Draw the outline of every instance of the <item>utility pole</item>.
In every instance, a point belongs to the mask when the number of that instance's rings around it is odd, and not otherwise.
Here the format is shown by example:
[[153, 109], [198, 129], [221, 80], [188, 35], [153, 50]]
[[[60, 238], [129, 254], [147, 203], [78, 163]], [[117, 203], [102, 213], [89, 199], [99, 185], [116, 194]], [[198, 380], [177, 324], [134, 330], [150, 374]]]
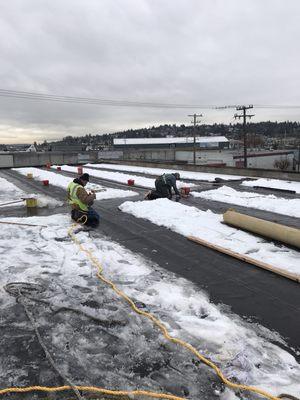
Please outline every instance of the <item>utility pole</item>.
[[203, 117], [203, 115], [201, 114], [196, 114], [196, 113], [192, 115], [188, 115], [189, 117], [193, 117], [193, 121], [192, 122], [194, 127], [193, 130], [193, 162], [195, 166], [196, 164], [196, 125], [201, 121], [197, 120], [197, 117]]
[[286, 133], [286, 129], [285, 127], [284, 138], [284, 145], [283, 147], [285, 150], [286, 146], [286, 137], [287, 131]]
[[254, 108], [253, 107], [253, 105], [248, 105], [250, 106], [237, 106], [236, 109], [237, 111], [241, 111], [244, 113], [240, 114], [235, 114], [234, 117], [235, 119], [239, 118], [237, 119], [243, 118], [243, 128], [244, 154], [244, 167], [247, 168], [247, 141], [246, 122], [246, 118], [250, 118], [254, 116], [254, 114], [248, 114], [247, 115], [246, 110]]

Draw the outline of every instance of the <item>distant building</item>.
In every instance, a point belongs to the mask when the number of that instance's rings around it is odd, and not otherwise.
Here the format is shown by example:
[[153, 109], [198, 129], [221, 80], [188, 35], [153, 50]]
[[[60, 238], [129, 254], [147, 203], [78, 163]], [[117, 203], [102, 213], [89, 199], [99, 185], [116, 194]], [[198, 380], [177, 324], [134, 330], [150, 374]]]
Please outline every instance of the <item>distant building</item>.
[[29, 152], [36, 152], [38, 151], [37, 149], [37, 145], [35, 141], [34, 144], [32, 144], [24, 151]]
[[78, 144], [71, 144], [63, 143], [59, 142], [61, 143], [52, 143], [50, 146], [49, 151], [58, 152], [68, 152], [66, 153], [73, 152], [78, 152], [85, 151], [87, 146], [86, 145]]
[[[244, 164], [244, 157], [243, 152], [231, 149], [220, 150], [218, 151], [208, 149], [196, 151], [196, 164], [204, 166], [228, 166], [232, 167], [243, 168]], [[294, 158], [294, 151], [268, 151], [264, 150], [260, 151], [248, 151], [248, 168], [272, 169], [276, 169], [275, 164], [286, 160], [288, 165], [287, 169], [292, 171], [294, 164], [293, 160]], [[184, 161], [189, 163], [193, 163], [193, 152], [189, 150], [183, 150], [181, 149], [176, 151], [175, 156], [175, 161]]]
[[[192, 148], [194, 144], [194, 137], [166, 137], [164, 138], [130, 138], [114, 139], [113, 144], [115, 149], [127, 149], [131, 148], [140, 149], [147, 149], [154, 148], [152, 149], [181, 148]], [[196, 147], [206, 149], [223, 149], [229, 147], [229, 143], [228, 139], [224, 136], [207, 136], [205, 137], [196, 137]]]
[[[158, 162], [194, 163], [194, 156], [196, 164], [200, 166], [223, 167], [227, 166], [240, 168], [244, 166], [243, 141], [237, 140], [233, 140], [229, 141], [225, 136], [206, 136], [204, 137], [196, 137], [196, 147], [194, 152], [194, 137], [188, 137], [141, 138], [122, 138], [114, 139], [113, 151], [103, 151], [98, 154], [99, 158], [108, 159], [138, 160]], [[291, 171], [295, 166], [293, 150], [283, 150], [271, 151], [264, 149], [248, 149], [248, 168], [276, 169], [281, 165], [286, 167], [284, 168]]]
[[[281, 150], [277, 151], [264, 151], [248, 152], [247, 158], [248, 168], [272, 169], [276, 169], [276, 163], [283, 162], [281, 161], [286, 161], [288, 170], [292, 170], [294, 165], [294, 151], [286, 151]], [[239, 167], [244, 167], [244, 158], [243, 154], [233, 155], [234, 166]]]

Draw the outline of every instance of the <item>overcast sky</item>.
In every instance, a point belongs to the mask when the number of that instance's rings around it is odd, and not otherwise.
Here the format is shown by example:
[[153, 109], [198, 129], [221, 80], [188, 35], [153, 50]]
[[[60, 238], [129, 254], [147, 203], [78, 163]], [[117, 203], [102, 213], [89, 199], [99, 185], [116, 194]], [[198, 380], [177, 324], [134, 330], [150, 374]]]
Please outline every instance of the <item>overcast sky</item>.
[[[272, 105], [300, 105], [300, 53], [299, 49], [300, 33], [300, 0], [68, 0], [1, 0], [0, 5], [0, 89], [35, 92], [58, 95], [144, 102], [223, 106], [239, 104]], [[194, 107], [188, 109], [142, 108], [116, 107], [52, 102], [0, 97], [0, 143], [18, 143], [57, 139], [67, 135], [80, 135], [88, 133], [107, 133], [130, 128], [147, 127], [164, 123], [190, 124], [190, 119], [186, 114], [203, 113], [202, 123], [233, 122], [234, 109], [222, 110], [204, 110]], [[300, 109], [257, 109], [252, 110], [256, 115], [252, 121], [271, 120], [299, 120]]]

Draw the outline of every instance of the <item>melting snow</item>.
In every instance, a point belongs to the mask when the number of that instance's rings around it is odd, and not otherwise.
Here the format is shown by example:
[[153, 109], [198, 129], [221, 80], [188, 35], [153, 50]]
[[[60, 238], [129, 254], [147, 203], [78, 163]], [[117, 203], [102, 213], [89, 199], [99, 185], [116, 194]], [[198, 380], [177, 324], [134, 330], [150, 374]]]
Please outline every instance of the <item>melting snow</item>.
[[232, 188], [225, 186], [223, 186], [215, 190], [213, 190], [198, 192], [190, 192], [193, 196], [226, 203], [249, 207], [276, 213], [283, 214], [300, 218], [300, 199], [288, 199], [277, 197], [273, 195], [265, 195], [257, 193], [236, 191]]
[[103, 163], [99, 164], [86, 164], [87, 167], [92, 167], [101, 169], [102, 168], [114, 170], [120, 170], [132, 172], [136, 172], [154, 175], [160, 175], [166, 173], [170, 173], [179, 172], [182, 179], [187, 179], [205, 181], [214, 182], [216, 177], [226, 180], [240, 180], [246, 178], [245, 176], [230, 175], [224, 174], [215, 174], [211, 173], [197, 172], [181, 170], [177, 170], [175, 171], [170, 169], [162, 168], [150, 168], [137, 166], [114, 164], [108, 164]]
[[[155, 184], [155, 179], [138, 176], [132, 174], [128, 174], [116, 172], [112, 172], [99, 170], [88, 168], [84, 168], [84, 172], [88, 173], [93, 176], [108, 180], [122, 183], [127, 185], [128, 180], [133, 179], [135, 183], [135, 185], [144, 187], [149, 188], [154, 188]], [[61, 169], [67, 171], [72, 172], [76, 172], [78, 168], [66, 165], [61, 166]], [[187, 184], [190, 186], [196, 186], [192, 183], [186, 183], [178, 181], [177, 186], [178, 188], [186, 186]]]
[[[14, 170], [21, 174], [26, 176], [29, 172], [32, 174], [34, 179], [41, 180], [49, 180], [49, 184], [60, 187], [66, 190], [67, 186], [74, 179], [53, 172], [36, 168], [28, 167], [30, 168], [15, 168]], [[87, 183], [86, 189], [90, 190], [92, 189], [96, 191], [97, 200], [102, 200], [112, 198], [124, 197], [135, 196], [137, 193], [133, 191], [110, 188], [105, 187], [101, 185], [92, 183]], [[71, 172], [77, 172], [77, 168], [74, 167], [74, 171]]]
[[273, 179], [263, 178], [261, 178], [254, 181], [244, 181], [241, 185], [251, 187], [255, 186], [259, 186], [278, 189], [289, 190], [295, 191], [296, 193], [300, 193], [300, 182], [294, 181], [289, 181]]
[[159, 199], [152, 201], [125, 202], [119, 208], [123, 211], [131, 214], [137, 217], [147, 219], [156, 224], [170, 229], [185, 236], [194, 236], [223, 247], [245, 255], [250, 254], [251, 257], [257, 260], [267, 262], [271, 265], [299, 275], [300, 278], [299, 252], [283, 246], [278, 247], [271, 242], [267, 242], [263, 239], [237, 229], [222, 224], [223, 218], [221, 214], [216, 214], [209, 210], [203, 211], [196, 208], [173, 202], [166, 199]]
[[37, 198], [37, 205], [39, 208], [46, 207], [55, 208], [63, 205], [63, 202], [54, 199], [50, 197], [39, 194], [30, 194], [23, 191], [13, 184], [5, 179], [0, 177], [1, 192], [0, 195], [0, 206], [6, 207], [5, 203], [15, 202], [13, 201], [22, 200], [18, 203], [7, 204], [7, 207], [25, 206], [25, 202], [23, 198]]
[[[210, 399], [201, 390], [205, 384], [211, 385], [212, 378], [203, 374], [210, 369], [202, 364], [196, 366], [191, 362], [195, 357], [173, 345], [166, 342], [149, 321], [131, 312], [121, 299], [96, 278], [96, 272], [84, 255], [67, 237], [69, 218], [64, 215], [26, 218], [25, 223], [47, 225], [47, 228], [21, 227], [4, 224], [0, 234], [1, 269], [0, 304], [2, 314], [16, 303], [2, 288], [5, 283], [19, 281], [33, 282], [46, 285], [46, 291], [41, 298], [52, 304], [51, 310], [47, 305], [28, 301], [27, 306], [31, 309], [39, 326], [45, 333], [43, 337], [49, 350], [60, 367], [71, 377], [82, 373], [87, 381], [77, 383], [96, 384], [110, 388], [127, 389], [144, 389], [169, 392], [184, 397]], [[91, 250], [103, 265], [104, 275], [116, 283], [128, 295], [162, 320], [173, 335], [188, 341], [206, 356], [218, 364], [226, 376], [250, 385], [255, 385], [276, 395], [283, 392], [298, 395], [300, 388], [300, 367], [292, 355], [271, 342], [282, 341], [277, 335], [258, 325], [253, 325], [232, 314], [226, 313], [210, 302], [208, 297], [190, 282], [164, 270], [106, 238], [100, 237], [89, 237], [87, 233], [81, 232], [76, 235], [83, 246]], [[26, 319], [22, 321], [20, 312], [16, 315], [8, 313], [19, 321], [15, 332], [2, 336], [2, 350], [5, 346], [4, 365], [0, 369], [3, 380], [7, 382], [7, 377], [13, 376], [12, 385], [28, 384], [26, 371], [30, 366], [16, 356], [8, 356], [15, 345], [15, 341], [28, 326]], [[74, 315], [54, 312], [66, 306], [73, 307], [97, 318], [111, 318], [124, 320], [125, 325], [114, 329], [104, 329], [94, 325], [87, 319], [79, 324]], [[237, 397], [227, 388], [219, 397], [223, 400], [231, 400]], [[23, 346], [32, 342], [32, 331], [23, 338]], [[93, 303], [101, 302], [100, 309], [89, 307]], [[8, 221], [24, 222], [23, 218], [9, 218]], [[151, 202], [151, 207], [157, 208], [161, 201]], [[36, 376], [42, 379], [43, 370], [38, 368], [39, 372]], [[171, 208], [172, 202], [167, 202], [165, 212]], [[185, 209], [176, 207], [176, 211], [185, 214]], [[242, 398], [252, 398], [246, 393]]]

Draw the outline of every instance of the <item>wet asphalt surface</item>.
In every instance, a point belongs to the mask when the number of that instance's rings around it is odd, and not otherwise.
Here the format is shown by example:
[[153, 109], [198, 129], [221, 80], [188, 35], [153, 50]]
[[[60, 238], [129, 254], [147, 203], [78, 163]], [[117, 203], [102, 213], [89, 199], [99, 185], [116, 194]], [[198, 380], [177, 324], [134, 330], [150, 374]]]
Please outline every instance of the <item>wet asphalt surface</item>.
[[[285, 340], [295, 351], [289, 349], [299, 360], [300, 314], [300, 295], [299, 284], [191, 242], [182, 236], [164, 228], [122, 212], [118, 211], [118, 207], [126, 198], [96, 201], [94, 207], [100, 213], [101, 223], [98, 229], [99, 233], [156, 263], [161, 267], [191, 281], [201, 289], [207, 292], [212, 302], [222, 305], [247, 320], [257, 322], [270, 329], [279, 332]], [[74, 331], [89, 338], [91, 343], [99, 342], [99, 334], [107, 349], [95, 350], [95, 346], [87, 346], [86, 352], [98, 360], [97, 368], [105, 368], [113, 374], [113, 367], [109, 357], [124, 353], [129, 370], [146, 385], [150, 382], [157, 388], [161, 387], [180, 396], [195, 395], [185, 382], [198, 379], [201, 397], [209, 399], [217, 398], [214, 391], [219, 384], [212, 374], [204, 368], [199, 368], [192, 359], [187, 363], [185, 352], [177, 354], [176, 359], [168, 345], [162, 345], [156, 333], [136, 322], [134, 329], [128, 328], [128, 334], [148, 337], [147, 344], [151, 354], [162, 354], [158, 358], [150, 356], [148, 351], [141, 355], [135, 354], [134, 338], [133, 343], [127, 343], [122, 336], [123, 326], [109, 327], [100, 325], [94, 321], [87, 321], [85, 316], [72, 314], [68, 316], [68, 332]], [[14, 346], [9, 347], [9, 351], [16, 364], [28, 364], [26, 383], [36, 384], [38, 375], [40, 384], [59, 385], [63, 383], [51, 367], [39, 345], [30, 325], [22, 326], [27, 319], [22, 304], [17, 303], [10, 309], [2, 311], [0, 335], [3, 347], [13, 332]], [[51, 186], [43, 187], [40, 182], [29, 180], [10, 170], [1, 170], [0, 175], [27, 192], [39, 192], [59, 200], [64, 200], [66, 196], [64, 190]], [[83, 301], [90, 301], [95, 309], [105, 307], [113, 313], [114, 301], [103, 289], [95, 286], [94, 278], [86, 277], [86, 286], [77, 288]], [[64, 323], [66, 315], [50, 312], [46, 304], [28, 304], [37, 319], [44, 321], [41, 328], [44, 333]], [[282, 215], [238, 206], [233, 206], [236, 210], [247, 214], [300, 228], [299, 220]], [[68, 211], [68, 207], [64, 206], [57, 209], [39, 209], [31, 211], [18, 207], [1, 207], [1, 216], [49, 215]], [[208, 209], [220, 213], [226, 211], [231, 205], [197, 198], [189, 198], [181, 202], [204, 210]], [[80, 381], [85, 373], [85, 366], [90, 364], [92, 357], [87, 358], [87, 364], [77, 364], [71, 355], [64, 351], [65, 362], [72, 365], [72, 369], [69, 373], [75, 381]], [[89, 383], [100, 386], [109, 383], [109, 374], [102, 380], [95, 374], [89, 377]], [[52, 276], [44, 276], [44, 284], [50, 286], [48, 298], [57, 296], [56, 289], [51, 284]], [[94, 177], [93, 182], [116, 188], [125, 188], [125, 185], [105, 181]], [[199, 182], [199, 190], [209, 190], [220, 186]], [[11, 385], [15, 384], [12, 378], [4, 375], [0, 387], [7, 387], [10, 378]], [[134, 188], [140, 195], [130, 200], [142, 199], [147, 189]], [[26, 399], [47, 398], [43, 395], [21, 395]], [[239, 182], [229, 182], [228, 185], [240, 191]], [[166, 387], [168, 381], [178, 382], [176, 387]], [[49, 394], [48, 398], [71, 398], [66, 395], [53, 396]], [[276, 193], [277, 196], [289, 198], [295, 195]], [[185, 372], [175, 366], [186, 363]], [[68, 338], [58, 348], [66, 349]], [[19, 399], [19, 395], [11, 395], [6, 398]], [[62, 173], [73, 178], [76, 174]], [[98, 299], [107, 299], [104, 305]], [[86, 288], [93, 288], [93, 292], [88, 292]], [[97, 230], [90, 235], [99, 235]], [[172, 376], [169, 380], [164, 376]]]

